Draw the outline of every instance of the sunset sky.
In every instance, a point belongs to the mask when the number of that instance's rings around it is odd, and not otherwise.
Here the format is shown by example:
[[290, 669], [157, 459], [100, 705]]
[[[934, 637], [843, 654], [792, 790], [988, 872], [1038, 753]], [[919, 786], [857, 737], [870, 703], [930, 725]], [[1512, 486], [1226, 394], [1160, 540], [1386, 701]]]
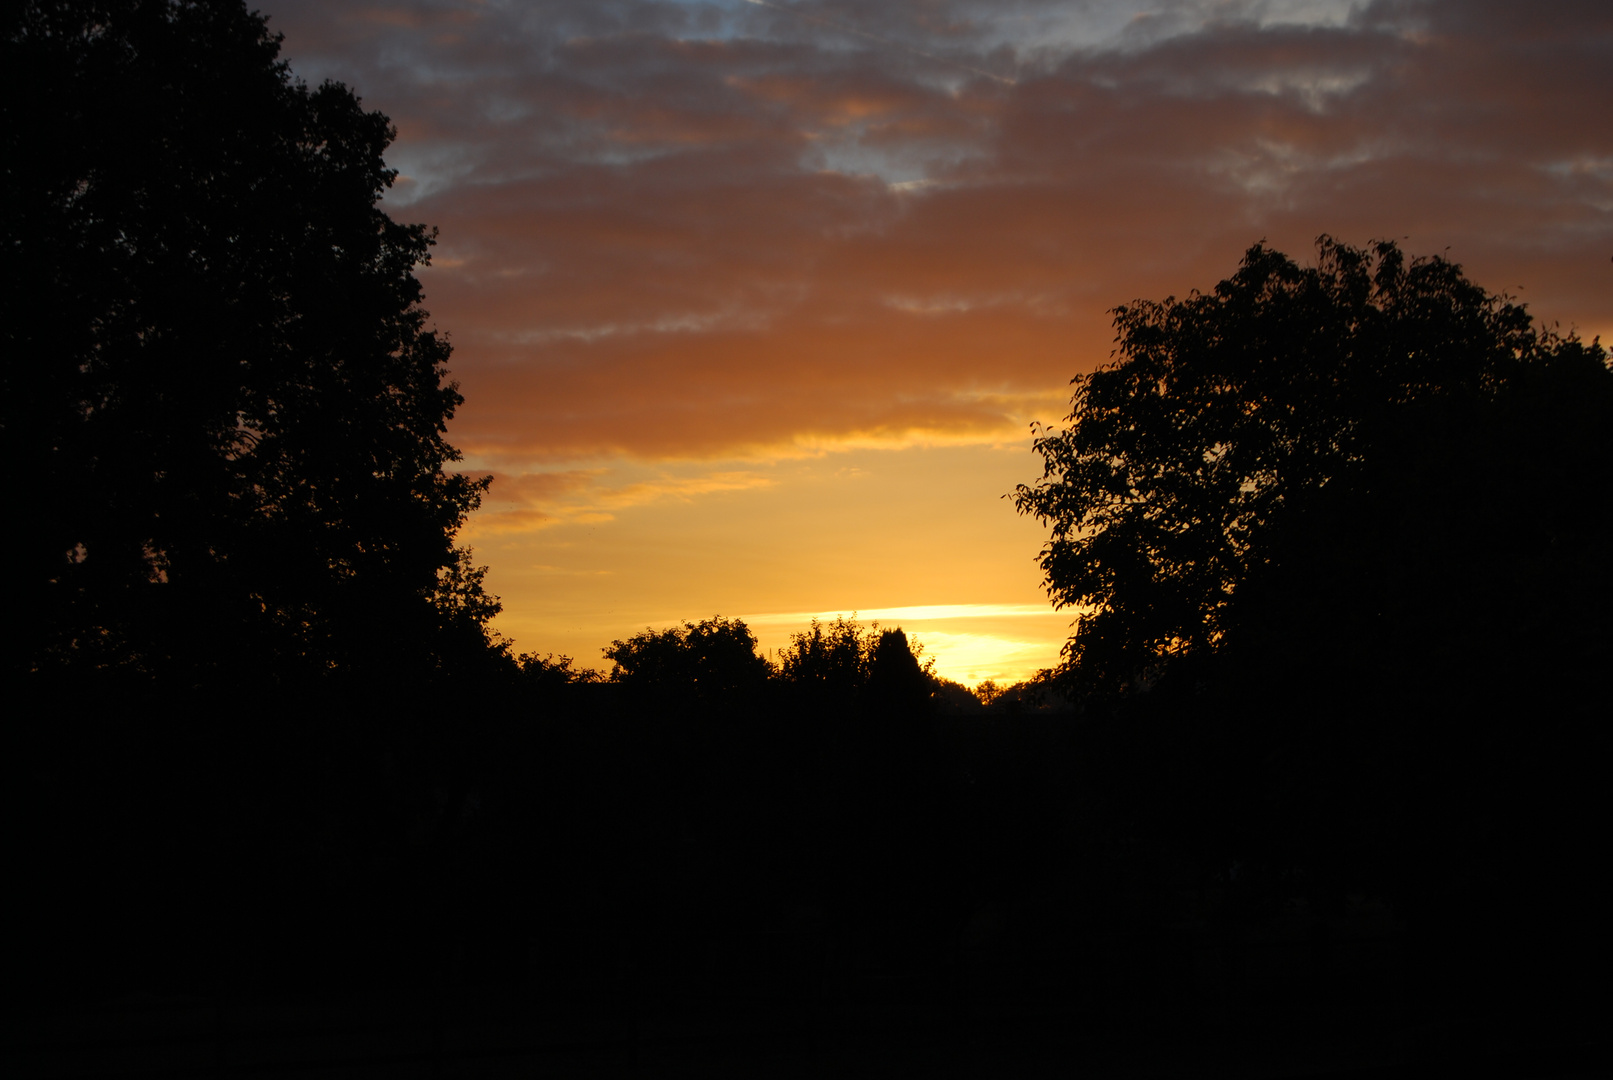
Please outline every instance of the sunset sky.
[[433, 265], [421, 273], [434, 323], [449, 334], [465, 403], [450, 431], [470, 470], [496, 476], [488, 501], [464, 533], [505, 605], [496, 625], [523, 651], [566, 653], [593, 667], [612, 638], [716, 614], [744, 618], [772, 650], [816, 614], [852, 613], [909, 630], [947, 678], [1013, 680], [1056, 662], [1072, 613], [1051, 611], [1034, 560], [1046, 533], [1001, 496], [1041, 473], [1027, 425], [1066, 413], [1070, 377], [1109, 358], [1112, 305], [1212, 287], [1260, 238], [1306, 262], [1319, 232], [1356, 244], [1391, 237], [1413, 254], [1445, 253], [1488, 289], [1516, 294], [1542, 321], [1613, 339], [1613, 3], [1587, 2], [1124, 2], [779, 0], [363, 3], [263, 0], [296, 75], [345, 81], [398, 126], [390, 214], [441, 228]]

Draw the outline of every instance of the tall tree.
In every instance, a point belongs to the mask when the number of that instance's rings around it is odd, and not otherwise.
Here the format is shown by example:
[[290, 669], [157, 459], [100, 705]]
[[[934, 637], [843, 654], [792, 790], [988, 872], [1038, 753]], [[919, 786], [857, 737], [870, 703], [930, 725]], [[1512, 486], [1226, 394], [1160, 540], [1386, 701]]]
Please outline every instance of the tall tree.
[[1407, 259], [1392, 242], [1360, 250], [1323, 237], [1311, 268], [1258, 244], [1213, 292], [1117, 307], [1118, 358], [1077, 380], [1066, 427], [1037, 431], [1043, 478], [1016, 490], [1017, 507], [1052, 527], [1040, 561], [1054, 602], [1081, 611], [1063, 674], [1090, 706], [1112, 821], [1171, 857], [1240, 864], [1246, 887], [1274, 901], [1300, 894], [1330, 905], [1352, 891], [1385, 895], [1410, 922], [1448, 999], [1522, 1004], [1519, 987], [1582, 985], [1592, 964], [1578, 944], [1595, 926], [1593, 874], [1607, 758], [1605, 707], [1613, 542], [1613, 373], [1601, 345], [1537, 327], [1522, 305], [1487, 292], [1441, 257]]
[[1536, 329], [1524, 307], [1468, 281], [1458, 266], [1439, 257], [1407, 259], [1391, 241], [1358, 250], [1323, 236], [1312, 268], [1258, 244], [1248, 251], [1239, 270], [1209, 293], [1116, 307], [1118, 359], [1077, 379], [1067, 427], [1036, 432], [1044, 476], [1015, 492], [1016, 508], [1052, 527], [1040, 561], [1054, 603], [1080, 611], [1078, 629], [1066, 647], [1067, 668], [1089, 691], [1145, 686], [1175, 661], [1236, 651], [1262, 654], [1269, 673], [1273, 649], [1376, 650], [1375, 660], [1424, 665], [1430, 649], [1492, 656], [1475, 615], [1529, 593], [1540, 620], [1587, 625], [1563, 601], [1574, 588], [1606, 591], [1606, 572], [1595, 553], [1611, 534], [1607, 508], [1613, 484], [1602, 445], [1613, 410], [1613, 378], [1600, 345]]
[[206, 681], [243, 669], [311, 673], [439, 663], [450, 638], [485, 644], [484, 623], [497, 606], [452, 540], [486, 483], [447, 471], [459, 457], [444, 431], [462, 397], [444, 375], [449, 343], [428, 325], [414, 268], [427, 262], [434, 231], [393, 221], [378, 204], [395, 175], [382, 158], [395, 130], [340, 83], [306, 87], [278, 57], [280, 38], [238, 0], [58, 0], [23, 4], [6, 17], [0, 47], [0, 188], [5, 200], [3, 442], [15, 475], [26, 478], [26, 527], [17, 529], [20, 613], [29, 631], [18, 661], [26, 670], [108, 670]]

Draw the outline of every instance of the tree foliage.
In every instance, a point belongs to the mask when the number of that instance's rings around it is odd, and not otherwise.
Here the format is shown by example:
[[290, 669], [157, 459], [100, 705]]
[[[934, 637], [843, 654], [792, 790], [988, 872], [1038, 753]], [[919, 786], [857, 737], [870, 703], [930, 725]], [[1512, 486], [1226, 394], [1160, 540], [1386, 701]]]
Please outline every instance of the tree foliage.
[[711, 707], [723, 705], [752, 692], [765, 683], [770, 673], [767, 661], [756, 653], [756, 638], [742, 620], [718, 617], [656, 631], [649, 628], [625, 640], [614, 641], [603, 653], [613, 664], [609, 679], [656, 695], [666, 695]]
[[447, 471], [459, 456], [444, 431], [462, 397], [444, 375], [449, 343], [428, 325], [414, 268], [427, 262], [434, 231], [393, 221], [378, 204], [395, 175], [382, 158], [395, 131], [342, 84], [303, 85], [278, 58], [279, 37], [237, 0], [72, 0], [27, 4], [6, 19], [0, 66], [0, 183], [6, 200], [3, 440], [12, 467], [29, 482], [28, 527], [19, 531], [22, 607], [32, 632], [26, 667], [188, 672], [191, 679], [248, 665], [309, 672], [442, 663], [440, 627], [458, 627], [485, 646], [484, 623], [497, 606], [452, 540], [486, 483]]
[[831, 623], [826, 625], [814, 618], [808, 629], [794, 634], [789, 645], [780, 652], [778, 668], [779, 678], [798, 692], [827, 706], [846, 705], [854, 701], [867, 682], [873, 654], [879, 639], [877, 626], [864, 629], [856, 620], [839, 616]]
[[923, 643], [911, 642], [900, 628], [881, 630], [876, 622], [865, 628], [853, 618], [839, 616], [829, 625], [814, 619], [807, 630], [794, 634], [789, 645], [780, 652], [777, 675], [792, 694], [818, 708], [844, 711], [860, 704], [870, 706], [877, 712], [927, 703], [941, 682], [933, 673], [934, 660], [922, 660]]
[[[715, 617], [660, 630], [648, 629], [605, 648], [604, 657], [613, 663], [608, 679], [659, 702], [699, 710], [723, 710], [750, 704], [766, 684], [775, 683], [781, 697], [811, 712], [842, 718], [856, 712], [883, 715], [925, 709], [937, 684], [932, 661], [921, 661], [922, 644], [911, 643], [902, 630], [865, 626], [841, 616], [827, 626], [816, 619], [780, 652], [776, 667], [756, 652], [757, 639], [742, 620]], [[523, 656], [523, 667], [542, 662]]]
[[[1543, 544], [1581, 547], [1607, 525], [1574, 514], [1608, 486], [1605, 467], [1580, 477], [1562, 508], [1522, 502], [1562, 486], [1548, 472], [1525, 479], [1514, 466], [1483, 472], [1510, 452], [1561, 478], [1583, 471], [1596, 426], [1608, 420], [1608, 372], [1600, 345], [1537, 329], [1523, 306], [1469, 282], [1458, 265], [1438, 257], [1407, 259], [1392, 241], [1359, 250], [1323, 236], [1315, 267], [1303, 267], [1261, 244], [1248, 250], [1237, 273], [1207, 293], [1116, 307], [1117, 360], [1075, 380], [1071, 411], [1063, 429], [1037, 428], [1034, 446], [1045, 462], [1042, 480], [1016, 489], [1016, 507], [1052, 528], [1040, 562], [1054, 604], [1079, 611], [1078, 629], [1066, 647], [1067, 668], [1090, 690], [1146, 685], [1170, 659], [1213, 654], [1242, 638], [1271, 637], [1276, 613], [1299, 597], [1324, 598], [1332, 610], [1289, 619], [1285, 629], [1304, 633], [1353, 603], [1367, 609], [1355, 628], [1372, 635], [1383, 583], [1397, 576], [1428, 583], [1418, 566], [1389, 567], [1378, 555], [1414, 549], [1433, 559], [1427, 536], [1469, 544], [1475, 530], [1504, 531], [1532, 513], [1558, 523]], [[1436, 476], [1472, 496], [1433, 515], [1421, 484]], [[1455, 581], [1428, 605], [1474, 594], [1479, 583]], [[1533, 483], [1534, 491], [1510, 491], [1510, 483]]]

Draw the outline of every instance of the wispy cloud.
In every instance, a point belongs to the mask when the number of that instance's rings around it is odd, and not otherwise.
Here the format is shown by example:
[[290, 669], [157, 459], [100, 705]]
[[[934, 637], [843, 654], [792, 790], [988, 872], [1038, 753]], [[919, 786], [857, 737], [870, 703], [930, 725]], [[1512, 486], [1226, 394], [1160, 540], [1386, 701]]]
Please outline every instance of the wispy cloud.
[[663, 474], [625, 481], [613, 470], [605, 467], [577, 470], [518, 473], [491, 472], [493, 483], [484, 501], [484, 508], [466, 527], [465, 538], [531, 532], [565, 524], [597, 524], [610, 521], [624, 509], [665, 501], [688, 502], [708, 495], [753, 490], [775, 484], [774, 478], [749, 471], [717, 471], [685, 475]]
[[837, 618], [855, 618], [865, 623], [878, 622], [891, 625], [941, 620], [994, 619], [1053, 619], [1068, 625], [1072, 617], [1068, 612], [1052, 610], [1047, 604], [943, 604], [877, 608], [862, 611], [846, 610], [837, 611], [764, 613], [742, 616], [747, 625], [766, 627], [787, 625], [805, 628], [814, 620], [830, 623]]

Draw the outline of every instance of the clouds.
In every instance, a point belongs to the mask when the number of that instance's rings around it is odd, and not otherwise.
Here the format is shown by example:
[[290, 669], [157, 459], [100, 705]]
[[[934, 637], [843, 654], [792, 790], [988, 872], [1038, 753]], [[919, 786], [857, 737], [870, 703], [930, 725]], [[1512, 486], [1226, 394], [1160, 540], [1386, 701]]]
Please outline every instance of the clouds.
[[[496, 478], [466, 534], [506, 604], [499, 626], [527, 647], [588, 657], [642, 627], [717, 613], [900, 609], [952, 678], [1017, 678], [1056, 660], [1070, 613], [980, 615], [1003, 606], [1039, 609], [1038, 530], [999, 497], [1040, 467], [1025, 445], [1028, 420], [1056, 421], [1067, 409], [1069, 377], [1109, 357], [1114, 304], [1213, 287], [1258, 238], [1304, 260], [1323, 231], [1355, 244], [1388, 236], [1412, 253], [1448, 253], [1486, 288], [1516, 292], [1543, 318], [1613, 336], [1613, 8], [1594, 2], [1279, 0], [769, 0], [770, 7], [739, 0], [388, 0], [362, 5], [264, 0], [297, 74], [348, 81], [398, 125], [390, 213], [441, 228], [433, 266], [421, 272], [433, 318], [455, 344], [452, 368], [467, 398], [449, 433], [472, 469]], [[758, 623], [769, 648], [800, 626]]]
[[769, 476], [746, 470], [704, 471], [696, 475], [681, 475], [663, 470], [635, 478], [623, 478], [608, 468], [492, 473], [494, 485], [482, 511], [466, 529], [462, 539], [474, 541], [510, 533], [526, 533], [561, 525], [591, 525], [612, 521], [619, 510], [666, 501], [689, 501], [700, 496], [724, 492], [741, 492], [770, 487], [776, 482]]
[[1595, 333], [1613, 327], [1608, 255], [1613, 252], [1613, 21], [1604, 4], [1334, 3], [1034, 4], [391, 4], [362, 9], [288, 2], [270, 7], [298, 72], [348, 79], [398, 123], [396, 214], [442, 227], [436, 266], [425, 274], [431, 310], [456, 343], [455, 370], [469, 397], [453, 435], [477, 460], [519, 471], [611, 456], [650, 460], [775, 456], [843, 441], [999, 440], [1041, 411], [1070, 375], [1107, 357], [1113, 303], [1211, 285], [1261, 236], [1301, 256], [1315, 234], [1403, 237], [1409, 251], [1449, 251], [1490, 288], [1522, 288], [1536, 310]]

